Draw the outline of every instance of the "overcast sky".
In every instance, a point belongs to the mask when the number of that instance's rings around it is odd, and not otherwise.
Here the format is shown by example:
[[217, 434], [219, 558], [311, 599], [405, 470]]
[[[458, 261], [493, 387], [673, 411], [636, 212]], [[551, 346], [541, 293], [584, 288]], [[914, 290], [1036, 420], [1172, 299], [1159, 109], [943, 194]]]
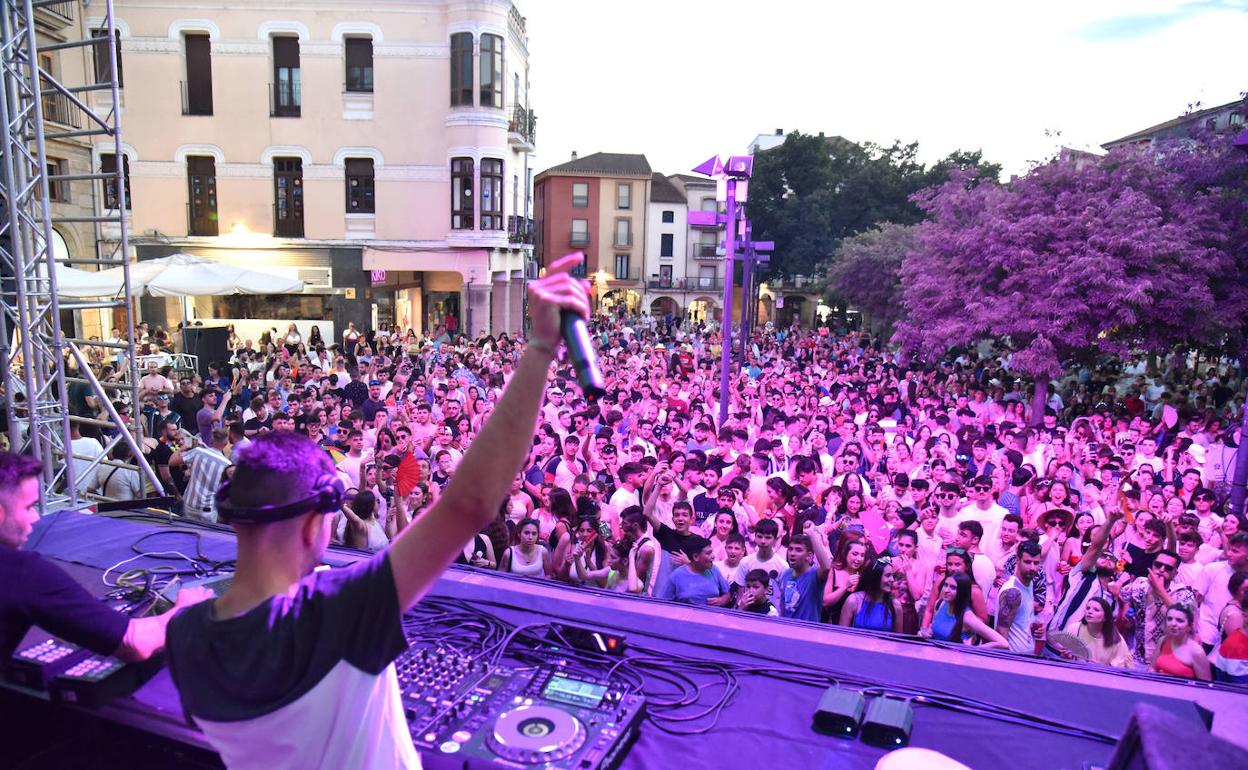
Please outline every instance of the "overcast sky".
[[978, 149], [1016, 174], [1062, 145], [1087, 149], [1183, 113], [1194, 101], [1210, 106], [1232, 101], [1248, 88], [1248, 0], [1050, 0], [1033, 3], [968, 0], [870, 0], [854, 3], [826, 0], [640, 0], [610, 3], [593, 0], [516, 0], [530, 33], [531, 104], [538, 117], [537, 170], [597, 151], [644, 153], [656, 171], [682, 173], [711, 155], [743, 152], [755, 135], [779, 129], [842, 135], [856, 141], [919, 140], [922, 159], [929, 162], [957, 148]]

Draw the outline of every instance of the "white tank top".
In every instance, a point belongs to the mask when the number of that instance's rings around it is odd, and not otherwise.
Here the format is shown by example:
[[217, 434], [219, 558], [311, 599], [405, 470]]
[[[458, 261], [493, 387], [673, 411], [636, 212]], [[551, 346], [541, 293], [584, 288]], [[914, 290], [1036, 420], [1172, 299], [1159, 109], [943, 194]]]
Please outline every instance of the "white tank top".
[[546, 550], [545, 546], [539, 544], [533, 560], [529, 562], [524, 561], [524, 556], [519, 547], [509, 548], [511, 554], [509, 571], [513, 574], [535, 577], [545, 577], [544, 570], [544, 557]]

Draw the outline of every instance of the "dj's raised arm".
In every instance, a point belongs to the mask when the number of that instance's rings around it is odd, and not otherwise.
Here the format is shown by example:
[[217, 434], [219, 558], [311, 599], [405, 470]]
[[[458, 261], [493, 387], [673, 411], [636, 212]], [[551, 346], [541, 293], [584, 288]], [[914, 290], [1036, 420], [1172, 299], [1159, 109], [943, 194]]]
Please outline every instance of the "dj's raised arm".
[[490, 418], [462, 460], [450, 484], [436, 504], [398, 536], [388, 551], [401, 610], [414, 604], [462, 549], [464, 543], [492, 520], [529, 452], [551, 361], [560, 345], [560, 310], [567, 309], [589, 317], [588, 293], [585, 282], [570, 275], [570, 271], [585, 259], [580, 252], [564, 256], [547, 267], [547, 275], [528, 284], [528, 310], [532, 323], [528, 348]]

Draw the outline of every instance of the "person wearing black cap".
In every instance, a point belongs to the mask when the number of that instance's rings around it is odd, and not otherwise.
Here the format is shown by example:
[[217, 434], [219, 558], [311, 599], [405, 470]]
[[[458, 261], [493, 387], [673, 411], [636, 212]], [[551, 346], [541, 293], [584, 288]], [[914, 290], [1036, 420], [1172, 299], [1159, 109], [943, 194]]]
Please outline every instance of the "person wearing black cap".
[[169, 626], [168, 665], [186, 711], [229, 767], [266, 769], [363, 768], [378, 770], [419, 767], [404, 715], [393, 662], [407, 647], [401, 614], [420, 599], [473, 535], [493, 520], [528, 450], [549, 368], [560, 344], [560, 310], [589, 316], [588, 285], [569, 274], [584, 258], [578, 253], [553, 261], [544, 277], [528, 283], [531, 339], [513, 378], [442, 496], [375, 557], [343, 569], [314, 572], [330, 539], [332, 520], [350, 496], [326, 453], [304, 436], [287, 432], [265, 434], [235, 454], [236, 472], [217, 497], [219, 519], [231, 523], [238, 535], [237, 571], [223, 596], [180, 613]]
[[368, 398], [362, 402], [361, 406], [366, 424], [372, 425], [375, 417], [378, 412], [386, 410], [386, 405], [382, 395], [382, 382], [377, 379], [369, 380], [368, 387]]

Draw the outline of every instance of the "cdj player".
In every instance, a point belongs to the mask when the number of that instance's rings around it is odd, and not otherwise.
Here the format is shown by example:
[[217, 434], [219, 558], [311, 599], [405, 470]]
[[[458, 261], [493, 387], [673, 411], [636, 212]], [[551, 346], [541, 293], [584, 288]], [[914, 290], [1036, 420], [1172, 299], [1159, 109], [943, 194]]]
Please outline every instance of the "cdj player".
[[645, 698], [631, 692], [623, 682], [604, 681], [567, 673], [553, 665], [517, 667], [483, 664], [476, 658], [445, 649], [413, 647], [395, 662], [410, 732], [428, 770], [475, 770], [479, 768], [574, 768], [578, 770], [606, 770], [616, 767], [633, 741], [645, 712]]

